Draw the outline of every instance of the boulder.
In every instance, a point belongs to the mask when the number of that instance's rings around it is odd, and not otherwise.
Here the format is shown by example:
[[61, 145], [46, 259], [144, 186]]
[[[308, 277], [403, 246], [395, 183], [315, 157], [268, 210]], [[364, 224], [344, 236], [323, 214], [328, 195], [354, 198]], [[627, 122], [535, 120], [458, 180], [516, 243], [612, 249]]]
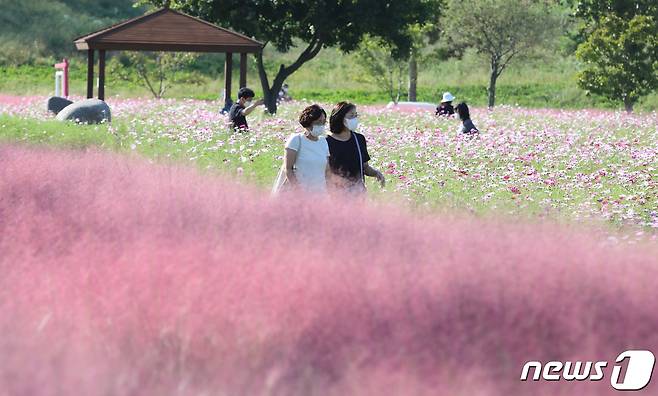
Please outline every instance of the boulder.
[[73, 102], [65, 98], [56, 96], [52, 96], [47, 99], [46, 104], [47, 111], [57, 114], [63, 109], [69, 105], [73, 103]]
[[85, 123], [89, 124], [94, 123], [108, 122], [111, 121], [111, 112], [109, 106], [104, 101], [97, 99], [87, 99], [81, 101], [75, 102], [67, 106], [58, 113], [56, 118], [61, 121], [69, 120], [81, 123]]

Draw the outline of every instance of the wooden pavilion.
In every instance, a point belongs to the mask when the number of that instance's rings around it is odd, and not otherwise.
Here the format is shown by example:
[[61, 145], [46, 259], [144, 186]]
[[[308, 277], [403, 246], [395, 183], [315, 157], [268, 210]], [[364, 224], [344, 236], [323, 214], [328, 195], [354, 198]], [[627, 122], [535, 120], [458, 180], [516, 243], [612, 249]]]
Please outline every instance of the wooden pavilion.
[[99, 58], [98, 98], [104, 101], [105, 91], [105, 59], [107, 50], [145, 51], [208, 52], [225, 53], [225, 97], [227, 102], [231, 100], [231, 87], [233, 60], [233, 53], [240, 53], [240, 87], [246, 86], [247, 70], [247, 54], [261, 52], [263, 44], [246, 36], [174, 10], [164, 8], [157, 11], [125, 21], [78, 38], [74, 41], [78, 50], [86, 50], [88, 54], [87, 89], [87, 98], [93, 98], [94, 62], [94, 53], [97, 49]]

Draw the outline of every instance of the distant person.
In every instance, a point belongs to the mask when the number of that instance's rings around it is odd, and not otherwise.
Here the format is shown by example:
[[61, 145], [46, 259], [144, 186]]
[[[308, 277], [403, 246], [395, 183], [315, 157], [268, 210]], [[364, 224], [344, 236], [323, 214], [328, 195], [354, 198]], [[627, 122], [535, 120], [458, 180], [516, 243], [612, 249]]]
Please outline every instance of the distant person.
[[246, 118], [254, 109], [265, 102], [261, 99], [254, 102], [253, 99], [255, 95], [254, 91], [246, 87], [242, 87], [238, 92], [238, 101], [232, 105], [229, 111], [229, 120], [231, 121], [233, 130], [248, 130], [248, 124]]
[[281, 90], [279, 91], [278, 98], [279, 102], [285, 102], [293, 100], [289, 93], [289, 87], [287, 83], [283, 83]]
[[442, 100], [440, 104], [436, 109], [436, 115], [441, 116], [452, 116], [455, 112], [455, 111], [452, 105], [452, 101], [456, 98], [449, 92], [444, 92]]
[[299, 118], [299, 124], [305, 129], [304, 133], [296, 133], [289, 136], [285, 145], [284, 163], [272, 191], [275, 194], [288, 190], [299, 188], [306, 192], [323, 194], [327, 192], [327, 175], [329, 171], [328, 163], [329, 149], [325, 135], [326, 113], [320, 106], [314, 104], [304, 109]]
[[362, 134], [355, 132], [359, 124], [357, 109], [355, 105], [347, 102], [340, 102], [333, 109], [330, 118], [330, 133], [327, 139], [330, 154], [329, 164], [332, 174], [332, 185], [345, 191], [358, 194], [366, 192], [365, 181], [365, 176], [375, 177], [384, 187], [386, 180], [380, 171], [371, 167], [368, 163], [370, 159], [365, 138]]
[[226, 97], [226, 91], [224, 88], [222, 91], [221, 100], [223, 104], [224, 102], [224, 107], [221, 111], [220, 113], [223, 114], [228, 114], [231, 108], [234, 103], [232, 99], [228, 97]]
[[462, 102], [457, 105], [455, 109], [462, 123], [459, 129], [459, 134], [471, 134], [473, 135], [478, 133], [479, 131], [475, 126], [470, 118], [470, 114], [468, 106], [465, 102]]

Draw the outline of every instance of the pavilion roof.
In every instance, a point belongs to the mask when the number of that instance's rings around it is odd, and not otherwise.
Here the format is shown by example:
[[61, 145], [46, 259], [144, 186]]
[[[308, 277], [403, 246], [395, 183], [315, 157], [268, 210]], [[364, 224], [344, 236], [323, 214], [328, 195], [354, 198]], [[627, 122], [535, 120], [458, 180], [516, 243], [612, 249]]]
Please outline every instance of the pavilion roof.
[[264, 45], [260, 42], [239, 33], [218, 26], [178, 11], [165, 8], [148, 14], [124, 21], [80, 37], [75, 40], [75, 44], [78, 50], [118, 50], [141, 51], [216, 52], [247, 53], [259, 53]]

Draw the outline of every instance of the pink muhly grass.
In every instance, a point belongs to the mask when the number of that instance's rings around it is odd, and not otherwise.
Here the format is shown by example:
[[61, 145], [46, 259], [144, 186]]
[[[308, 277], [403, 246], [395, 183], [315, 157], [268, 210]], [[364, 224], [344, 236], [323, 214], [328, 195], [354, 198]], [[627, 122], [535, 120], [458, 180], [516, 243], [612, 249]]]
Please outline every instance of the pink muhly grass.
[[[365, 206], [342, 198], [324, 202], [300, 197], [271, 200], [261, 191], [178, 167], [149, 165], [133, 159], [95, 152], [68, 152], [0, 144], [0, 395], [313, 395], [495, 395], [614, 394], [607, 378], [599, 382], [522, 382], [518, 380], [525, 361], [612, 360], [625, 349], [658, 350], [658, 264], [655, 246], [607, 246], [582, 232], [542, 225], [441, 217], [418, 218], [398, 209]], [[644, 392], [657, 391], [656, 380]]]

